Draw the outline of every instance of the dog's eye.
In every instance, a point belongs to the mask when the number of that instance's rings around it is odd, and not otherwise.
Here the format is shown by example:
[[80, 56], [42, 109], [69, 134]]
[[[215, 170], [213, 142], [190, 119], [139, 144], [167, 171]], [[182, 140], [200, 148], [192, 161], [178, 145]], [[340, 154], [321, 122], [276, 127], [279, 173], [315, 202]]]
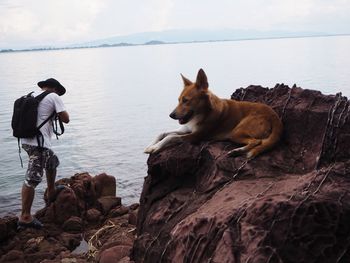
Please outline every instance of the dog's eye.
[[182, 103], [184, 103], [188, 102], [188, 99], [184, 97], [183, 99], [182, 97]]

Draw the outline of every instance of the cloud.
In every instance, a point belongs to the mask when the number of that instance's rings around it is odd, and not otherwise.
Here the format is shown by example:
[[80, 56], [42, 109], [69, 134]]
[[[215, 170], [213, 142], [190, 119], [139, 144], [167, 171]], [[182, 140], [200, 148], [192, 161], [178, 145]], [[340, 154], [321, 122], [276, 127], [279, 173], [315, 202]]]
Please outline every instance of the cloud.
[[13, 0], [11, 5], [8, 1], [2, 3], [2, 8], [0, 10], [0, 41], [9, 42], [13, 41], [33, 43], [63, 43], [69, 41], [73, 41], [85, 36], [88, 32], [99, 13], [105, 6], [103, 1], [95, 0], [86, 0], [82, 1], [78, 0], [45, 1], [41, 0], [34, 1], [24, 0]]
[[350, 33], [350, 2], [346, 0], [222, 0], [215, 1], [209, 0], [127, 0], [59, 0], [54, 1], [40, 0], [0, 0], [0, 48], [7, 45], [56, 45], [89, 41], [108, 37], [148, 31], [158, 31], [170, 29], [243, 29], [268, 30], [312, 31], [334, 33]]
[[105, 36], [112, 36], [129, 34], [147, 31], [159, 31], [164, 29], [168, 24], [169, 18], [171, 15], [173, 7], [175, 6], [176, 0], [130, 0], [126, 1], [120, 0], [108, 1], [108, 8], [105, 8], [100, 15], [100, 19], [94, 24], [94, 32], [98, 31]]
[[182, 0], [177, 0], [169, 19], [169, 24], [171, 27], [180, 28], [187, 26], [191, 26], [195, 28], [220, 28], [243, 29], [268, 30], [277, 30], [281, 29], [290, 30], [322, 29], [328, 25], [328, 29], [335, 30], [343, 25], [344, 18], [347, 17], [350, 21], [350, 2], [346, 0], [335, 0], [331, 1], [325, 0], [237, 0], [228, 0], [213, 1], [207, 0], [194, 0], [190, 1]]

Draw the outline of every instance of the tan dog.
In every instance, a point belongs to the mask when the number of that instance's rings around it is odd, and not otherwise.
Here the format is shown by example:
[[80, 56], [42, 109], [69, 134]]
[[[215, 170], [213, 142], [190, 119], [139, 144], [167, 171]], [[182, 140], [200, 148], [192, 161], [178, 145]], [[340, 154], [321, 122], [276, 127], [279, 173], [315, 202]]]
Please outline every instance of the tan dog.
[[271, 148], [279, 141], [283, 127], [281, 121], [275, 111], [270, 107], [264, 104], [226, 99], [221, 99], [208, 90], [208, 84], [207, 77], [204, 71], [200, 68], [195, 84], [181, 75], [184, 83], [184, 88], [180, 96], [178, 105], [170, 115], [170, 117], [179, 121], [179, 123], [184, 125], [182, 129], [178, 131], [164, 133], [158, 136], [156, 140], [149, 146], [145, 149], [145, 153], [154, 153], [159, 151], [169, 145], [185, 141], [196, 142], [203, 140], [230, 140], [235, 143], [243, 145], [242, 147], [232, 150], [227, 154], [234, 155], [246, 153], [248, 158], [252, 158], [265, 151]]

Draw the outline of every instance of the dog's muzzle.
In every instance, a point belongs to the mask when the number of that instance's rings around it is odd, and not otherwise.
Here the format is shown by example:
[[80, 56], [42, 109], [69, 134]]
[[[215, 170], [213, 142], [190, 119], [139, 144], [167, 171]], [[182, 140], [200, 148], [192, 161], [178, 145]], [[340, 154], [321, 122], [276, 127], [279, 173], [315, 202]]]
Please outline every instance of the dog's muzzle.
[[179, 120], [180, 125], [181, 124], [184, 124], [188, 122], [192, 117], [194, 112], [193, 111], [189, 111], [188, 113], [183, 116], [179, 116], [176, 114], [176, 110], [175, 110], [168, 116], [172, 118], [172, 119]]
[[174, 109], [174, 111], [170, 113], [169, 117], [173, 119], [177, 120], [176, 112]]

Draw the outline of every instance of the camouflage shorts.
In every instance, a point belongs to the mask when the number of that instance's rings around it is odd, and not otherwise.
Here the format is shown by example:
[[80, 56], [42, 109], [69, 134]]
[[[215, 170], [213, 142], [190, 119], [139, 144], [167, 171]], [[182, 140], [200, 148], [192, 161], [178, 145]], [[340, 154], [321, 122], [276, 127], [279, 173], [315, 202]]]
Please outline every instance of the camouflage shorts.
[[25, 177], [25, 183], [27, 186], [35, 188], [42, 180], [43, 170], [53, 170], [57, 168], [59, 164], [59, 159], [51, 149], [45, 148], [38, 148], [40, 147], [24, 144], [23, 143], [22, 147], [28, 154], [29, 157], [28, 166]]

